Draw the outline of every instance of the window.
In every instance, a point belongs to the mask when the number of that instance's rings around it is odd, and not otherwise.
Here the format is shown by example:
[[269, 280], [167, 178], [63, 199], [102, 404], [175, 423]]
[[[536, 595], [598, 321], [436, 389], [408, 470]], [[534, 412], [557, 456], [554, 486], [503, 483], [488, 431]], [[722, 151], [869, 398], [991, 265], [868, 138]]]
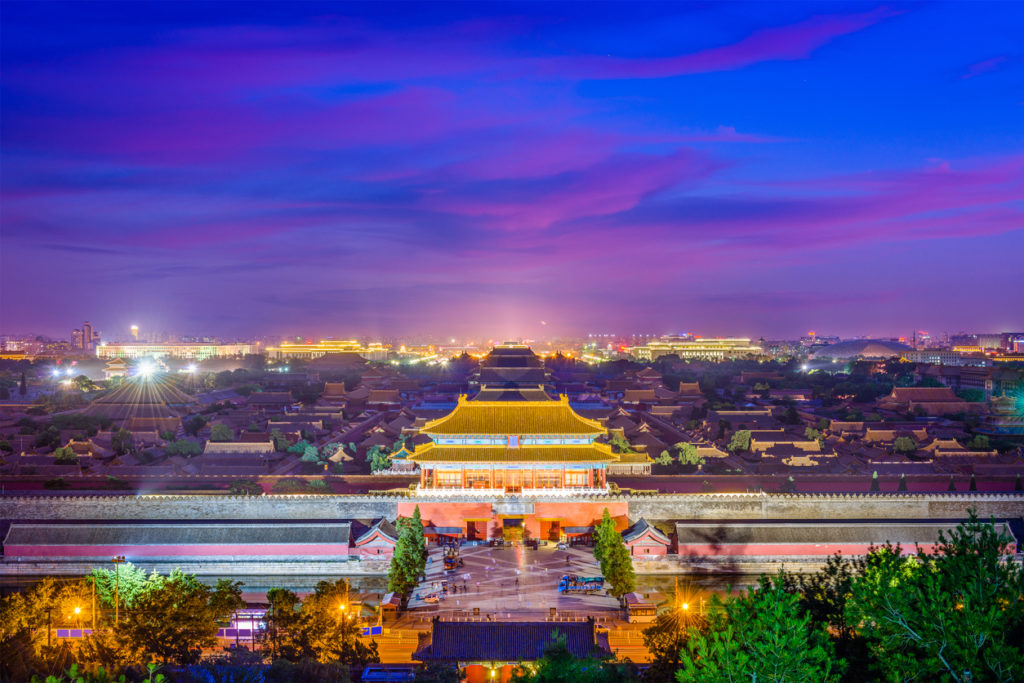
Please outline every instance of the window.
[[566, 472], [565, 477], [565, 486], [586, 486], [588, 483], [588, 479], [587, 472]]
[[437, 471], [437, 481], [439, 486], [461, 486], [462, 482], [462, 473], [459, 471]]

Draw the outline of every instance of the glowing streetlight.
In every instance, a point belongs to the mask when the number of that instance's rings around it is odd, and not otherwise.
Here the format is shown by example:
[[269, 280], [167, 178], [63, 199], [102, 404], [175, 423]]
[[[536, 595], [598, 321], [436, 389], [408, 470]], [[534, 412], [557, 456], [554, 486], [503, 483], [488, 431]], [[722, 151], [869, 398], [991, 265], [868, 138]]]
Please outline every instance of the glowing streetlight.
[[154, 372], [155, 368], [153, 364], [149, 362], [144, 362], [139, 365], [138, 374], [143, 377], [146, 378], [150, 377]]
[[80, 615], [81, 612], [81, 608], [77, 606], [73, 610], [75, 615]]
[[681, 609], [684, 611], [688, 611], [690, 607], [689, 604], [684, 602], [683, 604], [682, 602]]
[[187, 366], [187, 372], [191, 374], [193, 374], [197, 372], [198, 368], [196, 364], [191, 364]]

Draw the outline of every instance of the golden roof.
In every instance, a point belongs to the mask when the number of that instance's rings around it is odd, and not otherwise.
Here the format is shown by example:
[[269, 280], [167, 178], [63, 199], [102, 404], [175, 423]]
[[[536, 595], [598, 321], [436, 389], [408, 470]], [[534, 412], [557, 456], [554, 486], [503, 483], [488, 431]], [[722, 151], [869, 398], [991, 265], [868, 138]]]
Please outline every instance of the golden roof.
[[419, 463], [449, 462], [454, 463], [547, 463], [616, 462], [621, 457], [613, 452], [607, 444], [595, 443], [584, 445], [550, 445], [509, 448], [502, 446], [457, 446], [428, 443], [417, 447], [407, 459]]
[[462, 394], [455, 410], [447, 416], [426, 423], [421, 430], [425, 434], [448, 435], [590, 435], [597, 436], [607, 433], [601, 422], [584, 418], [573, 411], [564, 395], [557, 400], [543, 401], [470, 401]]

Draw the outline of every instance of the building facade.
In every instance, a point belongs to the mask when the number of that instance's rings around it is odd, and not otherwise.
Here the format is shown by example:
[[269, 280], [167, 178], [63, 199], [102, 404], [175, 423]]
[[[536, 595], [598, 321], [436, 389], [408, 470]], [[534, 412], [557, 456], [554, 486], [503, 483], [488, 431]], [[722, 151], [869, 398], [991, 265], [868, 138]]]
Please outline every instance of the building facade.
[[212, 343], [172, 343], [166, 344], [144, 343], [105, 343], [96, 347], [97, 358], [106, 359], [120, 358], [127, 359], [150, 358], [171, 358], [200, 361], [212, 358], [229, 358], [261, 352], [258, 343], [232, 343], [228, 344]]

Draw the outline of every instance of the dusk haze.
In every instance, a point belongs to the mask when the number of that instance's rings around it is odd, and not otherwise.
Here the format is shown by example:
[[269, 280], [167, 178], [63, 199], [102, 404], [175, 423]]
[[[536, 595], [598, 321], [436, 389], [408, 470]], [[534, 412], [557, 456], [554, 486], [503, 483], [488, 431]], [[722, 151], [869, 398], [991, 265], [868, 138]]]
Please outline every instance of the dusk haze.
[[905, 335], [915, 328], [938, 332], [1021, 328], [1024, 316], [1019, 254], [1024, 252], [1024, 104], [1020, 90], [1024, 12], [1018, 3], [457, 4], [11, 3], [3, 6], [2, 247], [3, 329], [56, 335], [80, 317], [109, 330], [129, 327], [225, 335], [438, 334], [516, 336], [681, 332], [785, 338], [821, 328], [840, 335]]
[[737, 683], [1019, 683], [1024, 672], [1024, 1], [845, 2], [601, 1], [546, 2], [223, 0], [0, 0], [0, 683]]

